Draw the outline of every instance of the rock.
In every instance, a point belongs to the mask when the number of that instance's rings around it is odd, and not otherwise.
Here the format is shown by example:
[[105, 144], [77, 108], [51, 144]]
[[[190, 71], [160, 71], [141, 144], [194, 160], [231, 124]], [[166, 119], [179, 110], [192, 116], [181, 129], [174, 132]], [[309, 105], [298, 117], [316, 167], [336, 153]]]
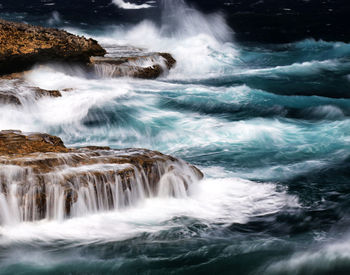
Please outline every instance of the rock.
[[24, 73], [18, 73], [25, 70], [30, 69], [33, 65], [54, 62], [79, 63], [85, 65], [92, 63], [88, 68], [92, 69], [100, 76], [114, 77], [127, 76], [148, 79], [153, 79], [168, 71], [175, 66], [176, 60], [168, 53], [151, 53], [139, 52], [136, 54], [130, 54], [126, 52], [124, 56], [115, 57], [113, 54], [108, 57], [103, 57], [107, 52], [95, 40], [77, 36], [61, 30], [5, 21], [0, 19], [0, 79], [16, 79], [23, 78]]
[[17, 105], [21, 105], [21, 101], [20, 101], [19, 97], [18, 97], [14, 94], [10, 92], [8, 92], [0, 91], [0, 104], [8, 104]]
[[171, 54], [167, 53], [158, 53], [159, 55], [165, 59], [165, 61], [166, 65], [169, 70], [175, 66], [176, 62], [176, 61]]
[[31, 71], [22, 71], [24, 72], [20, 72], [3, 75], [0, 75], [0, 80], [16, 80], [20, 79], [23, 80], [26, 74], [27, 74]]
[[146, 198], [157, 196], [168, 196], [181, 197], [187, 195], [192, 184], [203, 178], [203, 174], [195, 167], [179, 159], [154, 151], [143, 149], [133, 149], [115, 150], [104, 147], [66, 148], [61, 139], [47, 134], [33, 133], [24, 133], [14, 130], [0, 131], [0, 204], [7, 206], [0, 209], [0, 224], [6, 224], [12, 213], [21, 213], [17, 222], [39, 220], [44, 218], [51, 219], [74, 217], [96, 212], [122, 208], [135, 204]]
[[37, 63], [56, 61], [88, 63], [91, 56], [103, 56], [106, 52], [95, 40], [77, 36], [69, 33], [65, 31], [51, 28], [47, 28], [20, 23], [17, 23], [0, 20], [0, 75], [8, 74], [25, 70]]
[[50, 97], [62, 97], [62, 95], [60, 91], [56, 90], [48, 90], [42, 89], [38, 87], [33, 87], [33, 88], [35, 92], [36, 98], [39, 98], [47, 96]]
[[26, 155], [37, 152], [45, 153], [46, 152], [67, 152], [69, 151], [64, 145], [61, 139], [57, 137], [46, 134], [35, 133], [31, 133], [25, 134], [20, 131], [12, 130], [7, 130], [3, 131], [0, 131], [0, 156], [7, 156], [15, 154]]
[[64, 92], [70, 92], [75, 90], [72, 88], [65, 88], [61, 90]]
[[136, 55], [117, 57], [91, 57], [90, 60], [94, 67], [95, 71], [99, 76], [106, 77], [117, 77], [126, 76], [139, 78], [146, 79], [153, 79], [158, 77], [164, 73], [168, 71], [175, 66], [176, 60], [168, 53], [146, 53], [142, 55]]
[[[16, 76], [8, 75], [8, 78], [0, 78], [0, 104], [6, 104], [19, 105], [17, 106], [23, 105], [26, 101], [31, 103], [35, 100], [45, 97], [61, 97], [62, 93], [57, 90], [47, 90], [32, 86], [23, 79], [21, 77], [17, 79], [17, 73]], [[69, 90], [62, 90], [63, 92], [67, 92]]]

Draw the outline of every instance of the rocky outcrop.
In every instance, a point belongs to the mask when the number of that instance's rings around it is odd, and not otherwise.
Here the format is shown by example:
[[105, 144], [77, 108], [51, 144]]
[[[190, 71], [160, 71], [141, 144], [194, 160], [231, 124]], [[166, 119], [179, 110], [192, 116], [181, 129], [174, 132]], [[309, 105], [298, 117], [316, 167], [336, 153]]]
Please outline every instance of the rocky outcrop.
[[135, 149], [115, 150], [105, 147], [66, 148], [61, 139], [47, 134], [33, 133], [22, 133], [21, 131], [9, 130], [0, 132], [0, 206], [0, 224], [10, 222], [8, 219], [16, 219], [16, 221], [32, 221], [45, 218], [54, 219], [85, 215], [85, 214], [122, 208], [138, 203], [144, 199], [155, 196], [168, 196], [181, 197], [186, 196], [192, 184], [202, 178], [203, 174], [195, 167], [183, 161], [161, 153], [144, 149]]
[[88, 63], [91, 56], [103, 56], [106, 52], [95, 40], [77, 36], [62, 30], [29, 25], [21, 23], [17, 23], [0, 20], [0, 75], [22, 71], [29, 68], [37, 63], [56, 61], [73, 62]]
[[0, 79], [9, 79], [20, 78], [21, 74], [15, 74], [31, 68], [33, 65], [51, 62], [80, 63], [85, 65], [90, 64], [87, 68], [89, 72], [93, 69], [99, 76], [112, 77], [116, 77], [127, 76], [139, 78], [150, 79], [156, 78], [174, 67], [176, 61], [169, 53], [152, 53], [142, 52], [135, 55], [117, 56], [112, 54], [107, 57], [103, 57], [107, 52], [95, 40], [77, 36], [61, 30], [5, 21], [0, 19]]
[[32, 103], [36, 100], [40, 99], [44, 97], [61, 97], [63, 92], [68, 92], [68, 90], [61, 90], [63, 91], [55, 90], [47, 90], [32, 86], [23, 79], [22, 80], [22, 75], [18, 74], [11, 75], [7, 75], [6, 77], [0, 77], [0, 105], [7, 104], [15, 105], [19, 106], [25, 104], [25, 102]]
[[93, 57], [90, 59], [93, 66], [97, 74], [103, 77], [117, 77], [126, 76], [145, 79], [152, 79], [156, 78], [173, 68], [176, 64], [176, 60], [168, 53], [145, 53], [141, 55], [134, 55], [119, 57]]

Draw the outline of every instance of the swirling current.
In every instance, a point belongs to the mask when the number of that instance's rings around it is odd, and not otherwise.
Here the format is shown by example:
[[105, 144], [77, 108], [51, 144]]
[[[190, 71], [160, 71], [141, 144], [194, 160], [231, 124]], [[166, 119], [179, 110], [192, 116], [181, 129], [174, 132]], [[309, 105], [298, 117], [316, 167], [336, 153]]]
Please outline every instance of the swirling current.
[[[47, 19], [30, 10], [26, 13], [3, 12], [2, 17], [56, 25], [74, 33], [95, 38], [113, 56], [121, 45], [171, 53], [177, 61], [176, 67], [167, 74], [156, 80], [141, 80], [126, 78], [90, 77], [79, 67], [53, 64], [49, 67], [36, 67], [25, 78], [34, 86], [46, 89], [74, 89], [60, 98], [44, 98], [34, 101], [24, 95], [28, 92], [23, 90], [23, 106], [0, 105], [0, 128], [44, 132], [59, 136], [70, 146], [100, 145], [115, 148], [148, 148], [178, 157], [199, 167], [206, 175], [188, 198], [150, 198], [135, 206], [119, 211], [102, 213], [60, 221], [42, 221], [0, 226], [0, 274], [302, 274], [348, 274], [350, 269], [350, 196], [350, 44], [310, 39], [286, 44], [239, 43], [221, 13], [203, 14], [182, 1], [163, 1], [161, 20], [149, 19], [130, 24], [107, 24], [95, 28], [64, 21], [65, 13], [54, 13]], [[116, 0], [108, 4], [140, 12], [152, 8], [152, 1], [134, 4]], [[9, 80], [1, 83], [0, 90], [13, 90], [13, 83]]]

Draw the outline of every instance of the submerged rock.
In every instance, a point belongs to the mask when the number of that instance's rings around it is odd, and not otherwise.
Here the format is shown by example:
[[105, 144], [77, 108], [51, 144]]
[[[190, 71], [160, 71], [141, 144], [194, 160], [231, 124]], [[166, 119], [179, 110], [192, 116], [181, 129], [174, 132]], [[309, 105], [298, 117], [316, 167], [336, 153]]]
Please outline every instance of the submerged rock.
[[94, 67], [95, 71], [99, 76], [106, 77], [117, 77], [126, 76], [147, 79], [152, 79], [156, 78], [173, 68], [176, 63], [176, 61], [170, 54], [166, 53], [145, 53], [141, 55], [136, 55], [116, 57], [93, 57], [90, 59], [91, 63]]
[[[26, 102], [32, 102], [41, 98], [46, 97], [61, 97], [62, 95], [61, 91], [57, 90], [50, 90], [42, 89], [38, 87], [33, 87], [19, 76], [18, 77], [16, 73], [15, 76], [9, 75], [5, 78], [0, 78], [0, 104], [22, 105]], [[66, 92], [69, 90], [62, 90], [62, 92]]]
[[20, 101], [19, 97], [18, 97], [14, 94], [12, 92], [8, 92], [0, 91], [0, 104], [8, 104], [17, 105], [21, 105], [21, 101]]
[[62, 30], [29, 25], [22, 23], [17, 23], [0, 20], [0, 74], [7, 74], [22, 71], [29, 68], [37, 63], [56, 61], [75, 62], [88, 63], [91, 56], [103, 56], [106, 52], [95, 40], [77, 36]]
[[62, 95], [60, 91], [56, 90], [50, 90], [42, 89], [38, 87], [33, 87], [32, 89], [34, 90], [36, 98], [47, 97], [45, 96], [52, 97], [61, 97]]
[[115, 150], [105, 147], [66, 148], [61, 139], [47, 134], [33, 133], [24, 133], [20, 131], [9, 130], [0, 132], [0, 224], [12, 222], [29, 221], [44, 219], [63, 219], [69, 217], [75, 217], [97, 212], [123, 208], [137, 203], [146, 198], [157, 196], [185, 197], [190, 191], [190, 185], [203, 178], [203, 174], [195, 167], [179, 159], [154, 151], [143, 149], [135, 149]]

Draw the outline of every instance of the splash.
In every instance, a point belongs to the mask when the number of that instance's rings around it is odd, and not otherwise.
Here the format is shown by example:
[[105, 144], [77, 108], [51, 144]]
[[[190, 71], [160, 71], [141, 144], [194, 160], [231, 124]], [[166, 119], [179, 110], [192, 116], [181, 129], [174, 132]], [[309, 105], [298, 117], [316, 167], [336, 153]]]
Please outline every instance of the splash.
[[233, 178], [218, 178], [216, 179], [207, 179], [194, 186], [190, 196], [174, 198], [173, 196], [159, 196], [145, 199], [133, 207], [126, 208], [121, 211], [100, 212], [95, 214], [62, 221], [57, 220], [43, 221], [34, 223], [8, 224], [0, 228], [1, 239], [0, 244], [16, 241], [31, 241], [36, 240], [44, 242], [50, 242], [57, 239], [68, 240], [78, 240], [87, 243], [93, 243], [97, 241], [119, 241], [138, 236], [146, 232], [153, 233], [181, 226], [181, 220], [176, 221], [176, 217], [187, 217], [199, 220], [205, 224], [218, 223], [228, 225], [232, 223], [244, 223], [256, 215], [267, 215], [275, 213], [286, 207], [300, 207], [297, 198], [289, 195], [284, 191], [277, 191], [275, 184], [264, 184]]
[[[233, 32], [227, 24], [224, 17], [221, 13], [205, 14], [188, 5], [185, 1], [181, 0], [171, 1], [165, 0], [161, 2], [161, 20], [160, 24], [147, 20], [143, 21], [136, 25], [131, 27], [116, 26], [111, 29], [106, 30], [105, 34], [98, 34], [93, 36], [107, 49], [111, 56], [116, 52], [114, 48], [120, 48], [120, 45], [127, 46], [131, 45], [153, 52], [168, 52], [172, 54], [177, 61], [177, 67], [170, 72], [169, 78], [181, 79], [186, 78], [197, 78], [210, 75], [217, 75], [227, 68], [231, 68], [232, 59], [236, 59], [237, 51], [233, 42]], [[83, 34], [80, 30], [69, 30], [79, 34]]]
[[117, 5], [119, 8], [124, 9], [143, 9], [152, 8], [152, 6], [148, 4], [139, 4], [141, 5], [135, 4], [121, 0], [113, 0], [113, 3]]
[[165, 37], [191, 37], [196, 36], [199, 34], [205, 34], [219, 41], [225, 42], [228, 41], [232, 41], [232, 31], [226, 23], [224, 16], [220, 13], [204, 14], [189, 5], [183, 0], [162, 0], [162, 12], [161, 35]]
[[320, 239], [323, 241], [321, 245], [309, 249], [305, 251], [293, 254], [291, 257], [268, 265], [262, 273], [274, 275], [275, 274], [331, 274], [335, 272], [335, 270], [339, 270], [339, 273], [346, 273], [349, 269], [350, 254], [349, 245], [350, 240], [348, 232], [345, 237], [335, 238], [330, 242], [325, 242], [324, 237]]

